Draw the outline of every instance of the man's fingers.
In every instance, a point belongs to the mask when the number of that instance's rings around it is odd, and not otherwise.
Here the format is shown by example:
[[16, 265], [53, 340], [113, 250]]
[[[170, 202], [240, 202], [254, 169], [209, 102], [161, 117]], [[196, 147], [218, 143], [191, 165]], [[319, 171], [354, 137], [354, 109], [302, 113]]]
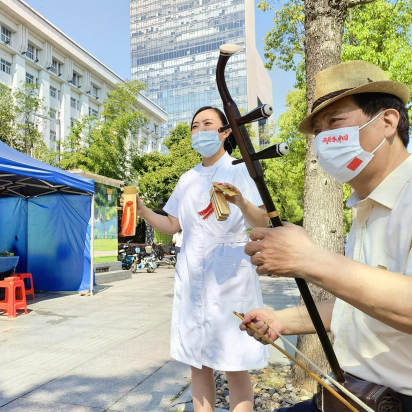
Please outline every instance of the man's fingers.
[[[266, 263], [267, 257], [264, 251], [263, 253], [259, 253], [253, 254], [251, 256], [251, 264], [257, 267], [256, 271], [259, 275], [268, 274], [272, 274], [273, 272], [273, 268], [270, 268]], [[255, 242], [258, 243], [262, 243], [260, 242]]]
[[263, 340], [259, 334], [255, 333], [253, 333], [253, 335], [254, 339], [260, 342], [264, 341]]
[[[240, 328], [242, 331], [246, 331], [247, 334], [252, 337], [256, 340], [265, 345], [269, 343], [262, 337], [263, 334], [267, 339], [271, 340], [269, 326], [263, 321], [258, 319], [259, 315], [259, 312], [255, 313], [252, 311], [247, 314], [244, 317]], [[254, 329], [254, 330], [247, 326], [249, 323]]]
[[248, 327], [246, 330], [246, 332], [249, 336], [254, 337], [255, 332], [251, 329]]
[[264, 265], [262, 265], [257, 267], [256, 271], [258, 275], [263, 275], [271, 273], [269, 269]]
[[251, 231], [250, 235], [250, 239], [253, 241], [260, 240], [264, 239], [264, 238], [268, 232], [268, 230], [272, 230], [273, 229], [263, 228], [255, 228]]
[[263, 249], [263, 244], [262, 242], [252, 241], [254, 242], [249, 242], [245, 245], [245, 249], [244, 250], [247, 255], [252, 256], [259, 252]]
[[244, 315], [243, 316], [242, 324], [246, 326], [247, 324], [255, 322], [256, 316], [253, 312], [253, 311], [250, 312]]
[[265, 260], [261, 253], [259, 253], [251, 256], [251, 263], [255, 266], [261, 266], [263, 264]]
[[260, 322], [261, 326], [259, 327], [255, 327], [255, 328], [259, 333], [254, 332], [253, 337], [258, 341], [263, 344], [267, 344], [267, 341], [260, 335], [267, 337], [266, 335], [268, 331], [269, 328], [268, 327], [265, 323]]

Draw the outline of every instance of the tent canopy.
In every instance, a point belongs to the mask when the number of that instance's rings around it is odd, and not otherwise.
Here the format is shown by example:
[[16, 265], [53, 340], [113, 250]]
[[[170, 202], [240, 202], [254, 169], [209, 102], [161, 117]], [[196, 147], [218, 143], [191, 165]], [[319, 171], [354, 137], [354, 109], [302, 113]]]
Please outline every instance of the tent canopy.
[[8, 249], [20, 258], [16, 271], [33, 273], [34, 288], [38, 290], [53, 290], [68, 291], [92, 289], [93, 285], [91, 281], [92, 271], [93, 196], [94, 192], [94, 181], [78, 175], [67, 172], [34, 159], [15, 150], [0, 142], [0, 250]]
[[85, 195], [94, 193], [94, 182], [90, 179], [70, 173], [37, 160], [15, 150], [11, 148], [2, 142], [0, 142], [0, 197], [9, 196], [31, 197], [54, 193], [62, 193], [81, 194]]

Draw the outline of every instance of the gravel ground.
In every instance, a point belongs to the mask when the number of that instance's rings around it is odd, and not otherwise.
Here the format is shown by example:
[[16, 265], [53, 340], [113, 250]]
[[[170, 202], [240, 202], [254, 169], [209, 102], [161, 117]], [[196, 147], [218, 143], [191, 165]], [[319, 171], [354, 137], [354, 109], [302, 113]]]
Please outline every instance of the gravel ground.
[[[253, 385], [255, 406], [253, 411], [260, 412], [268, 412], [281, 407], [290, 406], [298, 402], [311, 399], [313, 394], [304, 389], [294, 388], [292, 384], [291, 367], [289, 366], [269, 365], [266, 369], [251, 371], [250, 373]], [[216, 371], [215, 375], [217, 390], [216, 408], [229, 410], [229, 390], [225, 372]]]

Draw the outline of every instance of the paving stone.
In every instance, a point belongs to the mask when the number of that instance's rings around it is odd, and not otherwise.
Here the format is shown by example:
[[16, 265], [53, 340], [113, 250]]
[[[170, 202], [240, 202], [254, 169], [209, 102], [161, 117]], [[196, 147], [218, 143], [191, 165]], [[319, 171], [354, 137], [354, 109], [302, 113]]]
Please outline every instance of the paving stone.
[[107, 376], [101, 373], [98, 377], [94, 373], [86, 374], [81, 372], [77, 373], [73, 372], [67, 374], [44, 385], [24, 397], [30, 400], [40, 402], [69, 403], [71, 404], [99, 408], [107, 408], [133, 389], [137, 385], [136, 381], [142, 381], [148, 376], [144, 375], [138, 376], [134, 375], [130, 376]]
[[59, 403], [39, 402], [31, 401], [24, 398], [20, 398], [6, 405], [2, 408], [2, 412], [102, 412], [105, 410], [102, 408], [93, 408], [82, 406], [66, 404]]
[[8, 345], [3, 343], [1, 343], [0, 358], [0, 363], [1, 367], [3, 367], [8, 364], [16, 360], [29, 355], [33, 353], [33, 350], [29, 348], [23, 347], [16, 347], [12, 345]]
[[[16, 399], [55, 379], [61, 375], [61, 372], [41, 369], [35, 370], [30, 370], [21, 368], [9, 378], [1, 380], [0, 389], [1, 397]], [[2, 376], [3, 374], [3, 367], [2, 369]]]
[[131, 412], [158, 412], [167, 407], [175, 396], [186, 387], [189, 381], [190, 373], [190, 368], [186, 365], [172, 361], [162, 367], [162, 369], [154, 373], [147, 379], [123, 397], [109, 408], [108, 411]]

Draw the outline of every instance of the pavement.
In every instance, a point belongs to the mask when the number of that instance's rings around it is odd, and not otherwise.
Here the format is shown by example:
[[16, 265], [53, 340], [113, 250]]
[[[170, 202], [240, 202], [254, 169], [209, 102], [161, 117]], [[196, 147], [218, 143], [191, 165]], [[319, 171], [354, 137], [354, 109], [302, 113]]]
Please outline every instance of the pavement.
[[[105, 411], [132, 412], [193, 411], [190, 395], [190, 370], [188, 366], [175, 361], [169, 356], [169, 340], [174, 270], [167, 268], [158, 268], [155, 273], [138, 272], [129, 279], [97, 286], [93, 296], [82, 296], [78, 293], [37, 293], [35, 301], [28, 300], [29, 315], [22, 314], [14, 319], [0, 314], [0, 412], [101, 412]], [[278, 309], [298, 304], [298, 293], [293, 280], [260, 277], [265, 306]], [[270, 363], [289, 363], [284, 356], [272, 348]], [[296, 337], [290, 337], [291, 341], [296, 342]]]

